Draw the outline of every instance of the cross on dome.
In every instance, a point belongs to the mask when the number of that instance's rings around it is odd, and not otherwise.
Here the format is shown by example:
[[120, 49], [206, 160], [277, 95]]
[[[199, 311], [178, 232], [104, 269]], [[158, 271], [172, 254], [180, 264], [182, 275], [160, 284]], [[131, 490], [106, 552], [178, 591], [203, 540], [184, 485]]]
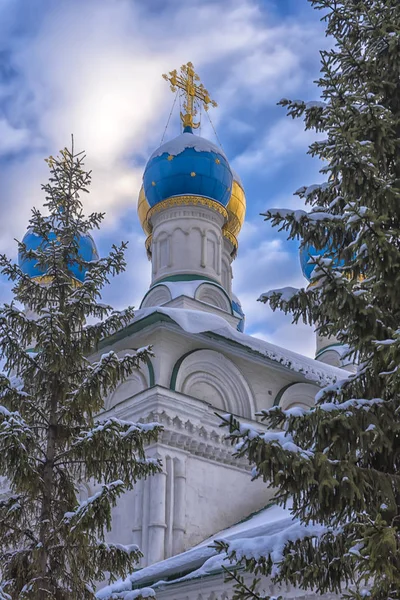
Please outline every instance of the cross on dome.
[[195, 83], [201, 80], [194, 70], [193, 64], [189, 62], [185, 65], [181, 65], [179, 76], [176, 69], [167, 74], [163, 74], [163, 78], [170, 83], [171, 91], [175, 94], [178, 88], [183, 91], [186, 97], [183, 107], [186, 112], [180, 114], [184, 129], [189, 128], [197, 129], [201, 123], [194, 123], [194, 118], [197, 114], [196, 103], [201, 103], [207, 112], [209, 105], [216, 107], [217, 103], [211, 99], [209, 93], [205, 88], [202, 83]]

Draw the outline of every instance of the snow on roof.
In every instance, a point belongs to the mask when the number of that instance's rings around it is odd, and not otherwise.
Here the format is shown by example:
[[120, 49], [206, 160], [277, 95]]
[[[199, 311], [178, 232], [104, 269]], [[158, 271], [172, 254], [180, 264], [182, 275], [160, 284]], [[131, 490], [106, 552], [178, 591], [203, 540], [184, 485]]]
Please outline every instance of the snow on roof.
[[208, 140], [192, 133], [182, 133], [182, 134], [162, 145], [154, 151], [149, 160], [150, 161], [154, 158], [165, 153], [175, 156], [183, 152], [187, 148], [192, 148], [196, 151], [201, 152], [213, 152], [223, 156], [227, 161], [227, 159], [222, 149]]
[[346, 371], [323, 363], [238, 331], [231, 326], [224, 318], [218, 315], [201, 311], [178, 308], [170, 308], [161, 306], [142, 309], [136, 312], [134, 321], [137, 322], [155, 313], [163, 314], [167, 316], [180, 326], [186, 332], [195, 334], [204, 333], [211, 333], [222, 337], [254, 351], [268, 359], [298, 373], [302, 374], [307, 379], [323, 386], [339, 380], [346, 379], [350, 374]]
[[110, 600], [114, 598], [129, 598], [128, 594], [134, 588], [140, 588], [150, 586], [154, 589], [191, 579], [195, 579], [207, 575], [220, 572], [223, 565], [227, 565], [225, 554], [217, 554], [215, 549], [209, 546], [218, 538], [241, 545], [241, 540], [254, 540], [249, 544], [258, 546], [263, 538], [275, 540], [280, 543], [285, 536], [285, 532], [290, 531], [297, 523], [291, 515], [289, 508], [285, 509], [279, 506], [273, 505], [253, 514], [247, 519], [215, 534], [190, 550], [144, 568], [130, 575], [126, 580], [117, 582], [100, 590], [97, 594], [98, 600]]

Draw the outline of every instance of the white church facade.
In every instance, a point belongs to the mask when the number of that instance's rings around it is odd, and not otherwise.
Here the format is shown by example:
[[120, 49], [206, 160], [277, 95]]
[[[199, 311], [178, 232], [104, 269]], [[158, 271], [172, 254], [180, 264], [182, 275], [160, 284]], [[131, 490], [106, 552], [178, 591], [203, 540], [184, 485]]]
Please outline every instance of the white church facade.
[[[233, 457], [234, 450], [226, 440], [218, 414], [232, 413], [261, 429], [255, 413], [275, 405], [285, 408], [313, 406], [315, 395], [321, 387], [347, 375], [341, 362], [343, 351], [330, 340], [318, 339], [318, 361], [244, 334], [244, 313], [232, 289], [232, 265], [238, 249], [237, 237], [245, 217], [245, 195], [239, 177], [232, 171], [222, 149], [193, 133], [196, 102], [211, 104], [208, 92], [197, 81], [192, 65], [188, 62], [179, 74], [175, 71], [166, 76], [172, 88], [185, 94], [182, 134], [156, 150], [147, 162], [138, 204], [138, 214], [147, 237], [146, 250], [152, 265], [152, 281], [133, 322], [124, 330], [105, 340], [94, 359], [110, 349], [122, 355], [148, 345], [152, 346], [154, 357], [104, 401], [106, 415], [133, 421], [158, 422], [165, 427], [157, 442], [149, 450], [149, 455], [161, 460], [162, 472], [136, 484], [135, 488], [121, 499], [113, 514], [112, 540], [127, 544], [136, 543], [145, 555], [137, 571], [127, 580], [99, 591], [98, 598], [136, 598], [140, 589], [152, 587], [160, 600], [218, 600], [232, 597], [232, 587], [224, 582], [223, 559], [209, 546], [216, 537], [251, 540], [261, 536], [279, 536], [292, 522], [289, 513], [270, 503], [273, 493], [263, 481], [252, 481], [248, 464]], [[285, 597], [311, 598], [315, 595], [286, 589]], [[267, 581], [263, 589], [274, 596], [279, 594]]]

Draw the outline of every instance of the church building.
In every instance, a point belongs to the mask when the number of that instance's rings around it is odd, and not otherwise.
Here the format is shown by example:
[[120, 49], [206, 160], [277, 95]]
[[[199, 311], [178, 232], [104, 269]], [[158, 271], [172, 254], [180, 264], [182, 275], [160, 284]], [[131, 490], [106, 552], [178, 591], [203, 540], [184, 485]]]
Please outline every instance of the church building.
[[[165, 76], [173, 91], [183, 96], [182, 134], [155, 149], [147, 162], [138, 201], [138, 215], [146, 237], [145, 250], [152, 266], [150, 284], [132, 323], [103, 341], [93, 360], [112, 350], [121, 356], [151, 344], [154, 356], [106, 398], [103, 415], [136, 422], [159, 422], [164, 428], [158, 440], [148, 450], [148, 455], [161, 460], [162, 472], [137, 482], [133, 490], [123, 495], [114, 511], [110, 540], [124, 544], [137, 544], [143, 552], [142, 562], [127, 580], [101, 589], [97, 598], [134, 600], [139, 594], [152, 596], [151, 587], [159, 600], [218, 600], [232, 597], [232, 585], [224, 582], [224, 558], [210, 546], [216, 538], [244, 541], [249, 544], [266, 537], [279, 546], [293, 522], [289, 512], [272, 503], [273, 492], [263, 481], [253, 480], [248, 462], [235, 458], [218, 415], [229, 413], [262, 430], [264, 426], [256, 416], [258, 411], [275, 406], [284, 408], [312, 406], [318, 389], [345, 377], [352, 366], [343, 364], [344, 350], [334, 340], [318, 339], [316, 360], [245, 334], [245, 314], [232, 288], [233, 268], [238, 249], [238, 238], [245, 218], [246, 198], [242, 183], [220, 147], [196, 134], [199, 106], [206, 110], [215, 105], [190, 64]], [[89, 236], [82, 239], [82, 254], [87, 261], [98, 256], [93, 240]], [[301, 258], [304, 275], [310, 279], [309, 252], [303, 251]], [[89, 483], [81, 486], [81, 500], [91, 496], [97, 489]], [[314, 598], [296, 590], [285, 590], [285, 597]], [[269, 581], [262, 582], [264, 593], [280, 595]], [[38, 276], [30, 263], [20, 265], [29, 276]], [[34, 247], [35, 240], [23, 238], [28, 247]]]
[[[346, 376], [342, 363], [343, 349], [332, 340], [318, 339], [316, 361], [244, 333], [245, 317], [239, 300], [232, 291], [233, 264], [238, 251], [238, 237], [245, 218], [246, 200], [240, 177], [234, 172], [221, 148], [196, 134], [196, 107], [215, 105], [190, 64], [165, 76], [173, 91], [184, 94], [184, 110], [181, 114], [182, 134], [157, 148], [150, 157], [145, 168], [138, 203], [138, 215], [146, 236], [146, 251], [152, 265], [151, 283], [132, 324], [104, 342], [98, 354], [112, 350], [123, 354], [149, 344], [153, 346], [154, 358], [106, 399], [105, 408], [107, 415], [134, 421], [159, 422], [165, 429], [149, 454], [162, 460], [163, 472], [137, 483], [134, 490], [121, 499], [113, 517], [112, 541], [138, 544], [144, 555], [140, 568], [126, 581], [101, 590], [98, 598], [136, 598], [140, 589], [152, 587], [159, 600], [214, 600], [232, 597], [232, 584], [224, 584], [223, 559], [210, 546], [215, 538], [255, 540], [261, 536], [279, 536], [294, 523], [288, 512], [271, 504], [272, 490], [260, 480], [252, 481], [248, 464], [233, 457], [233, 449], [225, 438], [226, 430], [220, 428], [219, 414], [231, 413], [262, 430], [263, 425], [257, 422], [256, 412], [277, 405], [284, 408], [312, 406], [319, 388]], [[309, 253], [303, 252], [301, 259], [304, 275], [310, 277]], [[285, 597], [314, 597], [295, 590], [285, 590]], [[276, 595], [280, 592], [265, 582], [265, 592]]]

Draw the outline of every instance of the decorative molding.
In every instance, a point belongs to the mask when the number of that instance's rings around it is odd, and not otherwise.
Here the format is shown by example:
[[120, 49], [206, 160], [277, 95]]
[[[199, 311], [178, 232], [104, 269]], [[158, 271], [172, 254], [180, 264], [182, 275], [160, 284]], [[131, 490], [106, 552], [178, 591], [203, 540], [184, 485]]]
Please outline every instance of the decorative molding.
[[175, 196], [162, 201], [157, 204], [150, 209], [147, 214], [146, 219], [150, 220], [153, 215], [168, 208], [175, 207], [195, 205], [205, 206], [212, 209], [221, 214], [226, 221], [228, 218], [228, 213], [225, 207], [220, 203], [203, 196], [181, 195], [183, 196]]
[[173, 448], [175, 448], [193, 455], [220, 463], [235, 467], [250, 473], [251, 469], [246, 459], [233, 458], [234, 449], [226, 438], [226, 433], [222, 430], [216, 429], [207, 425], [193, 423], [189, 418], [185, 421], [176, 415], [172, 416], [164, 410], [161, 411], [152, 411], [146, 416], [138, 420], [138, 422], [157, 422], [164, 426], [163, 430], [160, 434], [157, 442]]
[[157, 284], [156, 286], [151, 287], [145, 295], [141, 303], [139, 309], [143, 308], [162, 305], [172, 300], [171, 292], [166, 285], [161, 284]]
[[156, 214], [156, 222], [153, 229], [159, 228], [161, 224], [172, 220], [181, 219], [187, 219], [189, 218], [197, 220], [197, 224], [202, 221], [213, 224], [220, 229], [222, 229], [224, 218], [223, 220], [223, 215], [204, 206], [198, 206], [182, 205], [184, 206], [167, 209]]
[[[173, 370], [171, 379], [176, 391], [205, 401], [218, 410], [226, 412], [231, 412], [246, 418], [251, 418], [255, 411], [253, 395], [246, 380], [235, 364], [221, 353], [211, 349], [198, 349], [178, 360]], [[200, 398], [198, 388], [203, 389]], [[207, 398], [207, 391], [210, 397]]]
[[285, 410], [297, 406], [304, 408], [311, 408], [314, 404], [315, 396], [320, 389], [316, 384], [297, 382], [292, 382], [281, 389], [275, 397], [273, 405], [278, 406]]
[[197, 289], [194, 296], [195, 299], [210, 305], [215, 306], [220, 309], [233, 314], [231, 302], [225, 290], [219, 285], [212, 283], [201, 283]]
[[104, 410], [108, 411], [120, 402], [132, 397], [149, 388], [145, 375], [138, 370], [136, 370], [128, 378], [118, 385], [112, 394], [105, 399], [104, 404]]

